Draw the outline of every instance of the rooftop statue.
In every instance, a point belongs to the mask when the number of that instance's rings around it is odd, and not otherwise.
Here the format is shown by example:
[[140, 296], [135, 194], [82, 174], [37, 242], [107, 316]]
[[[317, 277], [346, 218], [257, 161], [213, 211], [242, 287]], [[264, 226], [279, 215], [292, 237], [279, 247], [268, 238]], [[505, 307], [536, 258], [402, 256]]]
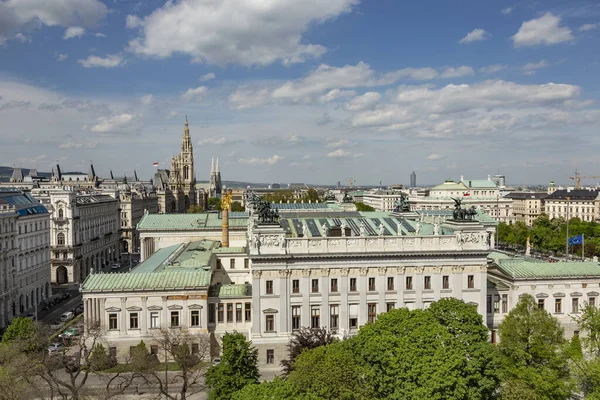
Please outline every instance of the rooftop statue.
[[473, 220], [473, 218], [477, 213], [475, 207], [473, 206], [467, 209], [462, 208], [462, 199], [458, 198], [452, 198], [455, 202], [455, 207], [453, 211], [453, 219], [456, 221], [469, 221]]
[[272, 210], [270, 204], [261, 198], [253, 194], [250, 198], [249, 203], [252, 207], [252, 215], [257, 215], [259, 223], [267, 224], [271, 223], [278, 223], [279, 217], [278, 210]]
[[410, 204], [408, 200], [408, 196], [407, 196], [402, 193], [400, 193], [400, 198], [394, 202], [394, 212], [409, 212], [410, 210]]
[[343, 203], [350, 203], [352, 202], [352, 198], [349, 196], [348, 191], [345, 191], [344, 194], [344, 196], [342, 200]]

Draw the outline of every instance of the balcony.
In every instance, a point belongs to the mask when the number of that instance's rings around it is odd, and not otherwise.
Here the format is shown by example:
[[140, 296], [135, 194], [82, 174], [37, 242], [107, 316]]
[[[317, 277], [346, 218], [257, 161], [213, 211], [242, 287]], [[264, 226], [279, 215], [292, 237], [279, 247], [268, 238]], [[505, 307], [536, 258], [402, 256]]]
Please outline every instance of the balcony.
[[73, 263], [73, 259], [71, 258], [51, 258], [51, 264], [56, 265], [68, 265]]
[[52, 221], [56, 223], [66, 223], [68, 222], [68, 218], [64, 217], [52, 217]]

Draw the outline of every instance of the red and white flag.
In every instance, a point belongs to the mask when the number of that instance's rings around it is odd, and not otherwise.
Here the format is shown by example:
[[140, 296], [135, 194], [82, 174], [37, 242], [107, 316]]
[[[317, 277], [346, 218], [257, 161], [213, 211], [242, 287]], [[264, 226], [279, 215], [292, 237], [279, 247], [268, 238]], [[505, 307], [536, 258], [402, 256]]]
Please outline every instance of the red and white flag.
[[153, 162], [153, 166], [157, 167], [159, 164], [158, 162]]
[[465, 196], [470, 196], [470, 190], [466, 192], [462, 195], [464, 196], [467, 197]]

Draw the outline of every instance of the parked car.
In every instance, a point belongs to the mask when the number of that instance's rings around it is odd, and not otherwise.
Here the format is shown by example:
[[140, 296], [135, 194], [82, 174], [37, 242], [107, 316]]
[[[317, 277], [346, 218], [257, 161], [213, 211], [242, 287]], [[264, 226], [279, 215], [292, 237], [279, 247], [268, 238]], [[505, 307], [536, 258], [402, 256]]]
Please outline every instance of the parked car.
[[61, 315], [61, 321], [64, 322], [69, 321], [74, 318], [74, 313], [72, 312], [66, 312]]
[[48, 348], [49, 355], [55, 355], [63, 352], [65, 348], [63, 345], [63, 344], [56, 342], [57, 343], [52, 343]]
[[71, 297], [70, 293], [66, 292], [64, 292], [59, 295], [59, 301], [64, 301], [70, 298]]
[[121, 267], [122, 266], [118, 263], [114, 263], [113, 265], [112, 263], [111, 269], [116, 270], [116, 269], [120, 269]]
[[83, 305], [80, 305], [78, 306], [71, 311], [76, 315], [82, 314], [84, 312], [84, 308]]
[[213, 367], [214, 366], [218, 365], [221, 361], [221, 359], [219, 358], [214, 358], [212, 362]]
[[67, 338], [79, 337], [82, 333], [78, 327], [69, 327], [62, 333], [58, 335], [59, 337], [64, 339]]

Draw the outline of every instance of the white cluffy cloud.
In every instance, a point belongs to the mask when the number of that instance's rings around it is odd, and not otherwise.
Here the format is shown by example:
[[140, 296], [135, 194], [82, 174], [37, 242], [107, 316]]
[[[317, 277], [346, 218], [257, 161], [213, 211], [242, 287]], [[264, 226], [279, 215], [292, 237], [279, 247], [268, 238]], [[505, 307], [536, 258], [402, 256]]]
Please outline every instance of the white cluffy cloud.
[[113, 133], [123, 131], [133, 125], [139, 119], [140, 115], [136, 114], [123, 113], [110, 117], [102, 117], [98, 118], [98, 124], [92, 126], [91, 130], [92, 132], [105, 134], [109, 133]]
[[561, 18], [549, 12], [541, 17], [524, 22], [517, 33], [512, 38], [515, 47], [538, 45], [542, 44], [549, 45], [572, 41], [574, 38], [569, 28], [564, 26], [560, 26]]
[[430, 161], [443, 159], [445, 156], [440, 154], [434, 153], [430, 153], [426, 158], [426, 160], [430, 160]]
[[89, 140], [91, 141], [79, 142], [70, 142], [62, 143], [57, 147], [64, 149], [72, 149], [91, 148], [95, 148], [98, 144], [98, 142], [93, 140]]
[[211, 137], [198, 141], [197, 144], [200, 145], [221, 145], [228, 144], [229, 140], [225, 137]]
[[96, 24], [106, 16], [108, 9], [101, 0], [29, 0], [25, 1], [15, 0], [8, 0], [6, 1], [0, 1], [0, 43], [8, 39], [13, 33], [18, 32], [23, 26], [37, 26], [88, 27]]
[[486, 39], [488, 35], [486, 31], [483, 29], [474, 29], [473, 31], [469, 32], [466, 36], [461, 39], [460, 39], [459, 43], [464, 44], [466, 44], [478, 41], [482, 41]]
[[368, 92], [360, 96], [357, 96], [349, 101], [344, 105], [344, 109], [348, 111], [359, 111], [373, 108], [378, 104], [381, 98], [380, 93], [376, 92]]
[[337, 150], [327, 153], [327, 157], [330, 158], [354, 158], [361, 157], [364, 155], [361, 153], [354, 153], [346, 151], [342, 149], [337, 149]]
[[511, 14], [515, 7], [507, 7], [501, 10], [502, 15], [503, 14], [506, 15]]
[[183, 101], [184, 100], [189, 101], [193, 100], [198, 101], [202, 100], [208, 89], [204, 86], [200, 86], [196, 88], [191, 88], [186, 91], [182, 96]]
[[525, 75], [534, 75], [537, 71], [539, 69], [548, 67], [550, 65], [544, 60], [539, 61], [541, 62], [535, 63], [529, 63], [525, 64], [522, 68], [524, 72]]
[[284, 158], [277, 155], [273, 155], [272, 157], [264, 158], [255, 157], [249, 158], [241, 158], [237, 161], [241, 164], [254, 165], [273, 165], [277, 163], [283, 159]]
[[153, 100], [153, 96], [152, 94], [148, 94], [141, 97], [140, 101], [142, 105], [148, 105], [152, 104]]
[[215, 73], [210, 72], [200, 77], [200, 81], [208, 81], [216, 78], [216, 77]]
[[65, 32], [63, 38], [64, 40], [68, 39], [83, 36], [85, 32], [85, 28], [81, 27], [68, 27]]
[[438, 78], [445, 79], [475, 74], [470, 66], [447, 67], [437, 70], [431, 67], [415, 68], [409, 67], [386, 73], [377, 73], [366, 63], [360, 62], [355, 65], [347, 65], [338, 67], [322, 64], [303, 78], [285, 83], [277, 87], [254, 89], [245, 87], [239, 88], [229, 96], [230, 105], [235, 108], [242, 109], [254, 107], [277, 101], [285, 101], [309, 103], [317, 96], [319, 101], [326, 102], [341, 98], [355, 95], [353, 88], [383, 86], [392, 84], [402, 79], [417, 80], [429, 80]]
[[507, 66], [506, 65], [494, 64], [495, 65], [491, 65], [479, 68], [478, 72], [482, 73], [487, 74], [493, 74], [503, 70], [507, 68]]
[[593, 30], [598, 28], [600, 25], [599, 23], [595, 23], [593, 24], [585, 24], [579, 27], [578, 30], [582, 32]]
[[122, 65], [125, 63], [122, 55], [114, 54], [112, 55], [108, 54], [105, 58], [93, 55], [89, 56], [85, 59], [81, 59], [77, 61], [84, 67], [87, 68], [101, 67], [102, 68], [114, 68]]
[[322, 55], [327, 49], [321, 45], [305, 43], [303, 34], [311, 24], [323, 23], [351, 10], [358, 0], [303, 0], [272, 0], [268, 2], [259, 2], [252, 0], [230, 0], [216, 1], [194, 0], [184, 0], [177, 2], [168, 2], [145, 17], [127, 16], [126, 27], [140, 30], [140, 36], [129, 42], [129, 49], [137, 54], [165, 58], [177, 53], [189, 55], [196, 61], [217, 64], [266, 65], [279, 61], [288, 64], [301, 62]]
[[57, 61], [60, 62], [64, 61], [68, 59], [68, 54], [62, 54], [62, 53], [55, 56], [57, 57]]

